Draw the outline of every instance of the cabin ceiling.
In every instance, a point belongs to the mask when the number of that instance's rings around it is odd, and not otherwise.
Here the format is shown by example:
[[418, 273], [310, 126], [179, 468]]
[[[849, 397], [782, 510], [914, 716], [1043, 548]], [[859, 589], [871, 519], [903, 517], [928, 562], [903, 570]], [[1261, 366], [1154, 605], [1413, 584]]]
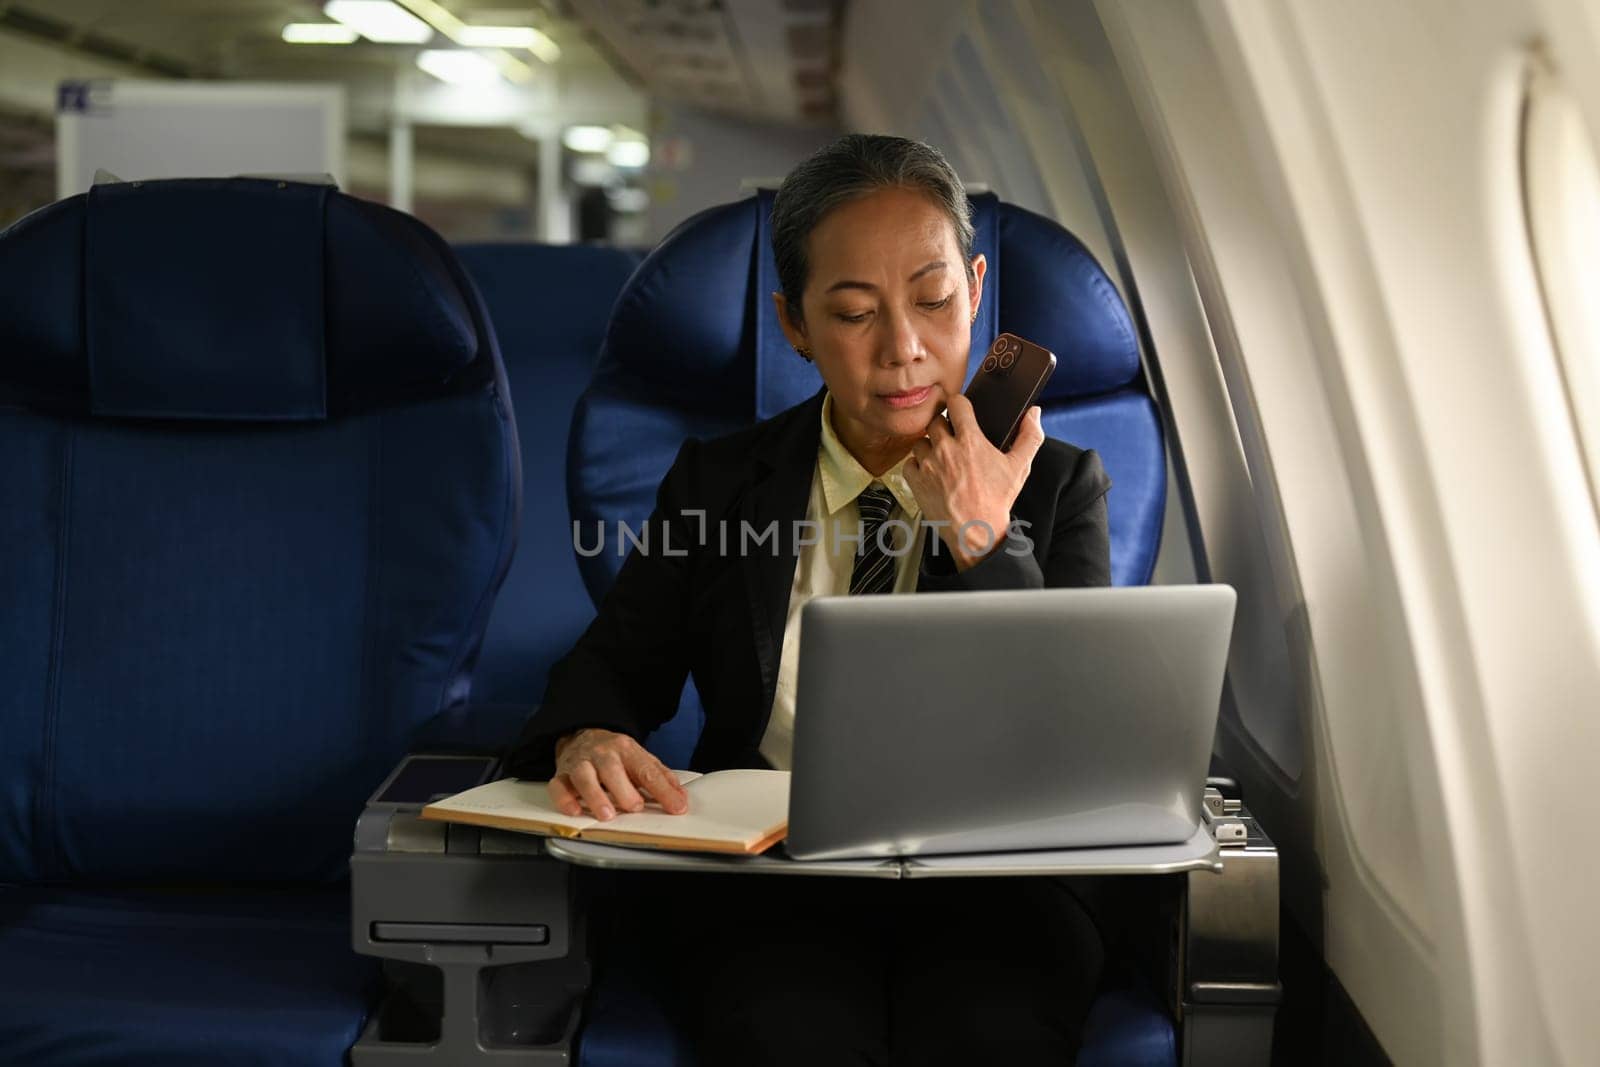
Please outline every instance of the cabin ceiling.
[[[439, 35], [427, 46], [392, 45], [360, 41], [350, 45], [318, 46], [288, 44], [280, 38], [284, 25], [294, 22], [327, 22], [320, 0], [0, 0], [0, 29], [129, 67], [142, 76], [341, 84], [346, 88], [350, 134], [367, 140], [386, 137], [400, 77], [429, 80], [414, 69], [419, 47], [450, 47]], [[446, 7], [468, 24], [534, 26], [549, 35], [562, 50], [558, 62], [548, 67], [524, 51], [520, 56], [542, 78], [558, 86], [575, 86], [580, 96], [599, 83], [627, 87], [609, 56], [594, 46], [592, 31], [566, 13], [566, 5], [530, 0], [447, 0]], [[463, 122], [461, 130], [437, 125], [418, 128], [416, 143], [418, 152], [441, 152], [452, 157], [529, 168], [537, 166], [538, 144], [512, 131]], [[39, 144], [0, 143], [0, 160], [37, 155]]]
[[[549, 35], [563, 51], [553, 70], [558, 78], [607, 72], [658, 99], [768, 121], [829, 120], [834, 114], [834, 77], [842, 0], [446, 0], [442, 5], [468, 24], [534, 26]], [[294, 78], [339, 80], [409, 64], [413, 48], [364, 42], [343, 46], [289, 45], [279, 35], [287, 22], [326, 22], [320, 0], [0, 0], [0, 28], [142, 68], [155, 76], [212, 78], [257, 77], [292, 68]]]
[[582, 0], [569, 8], [609, 49], [624, 72], [656, 97], [757, 119], [783, 121], [831, 119], [835, 114], [834, 83], [843, 0]]
[[[283, 26], [293, 22], [328, 22], [321, 0], [29, 0], [0, 2], [0, 28], [18, 31], [89, 53], [142, 66], [154, 74], [203, 78], [251, 76], [256, 65], [276, 60], [324, 64], [329, 79], [352, 67], [409, 64], [416, 47], [365, 42], [336, 46], [287, 44], [280, 39]], [[468, 24], [534, 26], [549, 35], [562, 49], [561, 63], [568, 68], [607, 65], [607, 59], [590, 46], [590, 31], [566, 13], [567, 4], [532, 0], [448, 0], [442, 5]], [[450, 46], [436, 35], [431, 47]]]

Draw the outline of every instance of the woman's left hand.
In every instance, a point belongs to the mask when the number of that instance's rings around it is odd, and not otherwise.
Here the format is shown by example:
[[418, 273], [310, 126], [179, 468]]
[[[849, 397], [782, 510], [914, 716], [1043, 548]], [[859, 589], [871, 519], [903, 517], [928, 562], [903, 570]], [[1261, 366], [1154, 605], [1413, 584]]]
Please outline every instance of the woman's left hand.
[[1031, 470], [1032, 462], [1044, 440], [1039, 407], [1030, 407], [1008, 452], [994, 448], [978, 426], [970, 401], [959, 393], [948, 400], [947, 417], [937, 415], [929, 425], [928, 436], [914, 445], [905, 469], [906, 479], [921, 506], [924, 520], [939, 524], [939, 534], [952, 553], [957, 570], [964, 570], [983, 559], [1001, 544], [1009, 527], [1012, 507]]

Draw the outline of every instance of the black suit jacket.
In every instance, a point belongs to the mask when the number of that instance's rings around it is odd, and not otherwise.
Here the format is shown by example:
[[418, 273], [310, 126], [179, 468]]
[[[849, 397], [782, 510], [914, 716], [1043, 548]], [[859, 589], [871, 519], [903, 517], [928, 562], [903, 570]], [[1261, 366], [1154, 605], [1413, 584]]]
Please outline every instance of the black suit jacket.
[[[648, 551], [634, 549], [588, 628], [571, 651], [552, 668], [544, 701], [507, 755], [506, 773], [539, 781], [553, 775], [553, 747], [557, 738], [582, 727], [602, 727], [641, 739], [674, 715], [687, 674], [692, 674], [704, 706], [705, 725], [690, 768], [699, 771], [768, 765], [758, 752], [772, 706], [786, 614], [797, 557], [795, 523], [805, 518], [817, 459], [823, 393], [743, 431], [708, 442], [686, 441], [659, 488], [648, 527]], [[918, 592], [1109, 585], [1110, 569], [1105, 495], [1111, 484], [1096, 453], [1047, 438], [1011, 511], [1033, 546], [1026, 555], [1009, 539], [979, 563], [959, 573], [933, 531], [928, 532]], [[609, 529], [602, 550], [618, 550]]]

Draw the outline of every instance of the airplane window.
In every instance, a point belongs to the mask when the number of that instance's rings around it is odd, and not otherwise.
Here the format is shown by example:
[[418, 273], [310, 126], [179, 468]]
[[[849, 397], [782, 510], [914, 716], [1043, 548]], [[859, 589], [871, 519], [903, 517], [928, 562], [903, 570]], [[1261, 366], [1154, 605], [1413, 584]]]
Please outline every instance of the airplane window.
[[1600, 503], [1600, 274], [1592, 261], [1600, 242], [1600, 173], [1594, 145], [1578, 105], [1549, 71], [1539, 70], [1531, 80], [1524, 121], [1523, 158], [1524, 194], [1531, 239], [1553, 338], [1562, 369], [1572, 418], [1584, 451], [1591, 492]]

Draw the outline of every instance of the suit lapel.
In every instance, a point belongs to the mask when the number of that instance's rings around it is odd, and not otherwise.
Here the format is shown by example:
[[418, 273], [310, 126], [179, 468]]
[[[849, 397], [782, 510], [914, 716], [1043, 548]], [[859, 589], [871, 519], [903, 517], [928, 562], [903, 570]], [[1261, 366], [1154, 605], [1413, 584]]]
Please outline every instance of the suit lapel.
[[[763, 688], [760, 714], [764, 722], [774, 695], [785, 621], [797, 558], [795, 524], [805, 518], [820, 439], [820, 413], [824, 394], [820, 391], [811, 400], [793, 410], [752, 450], [753, 482], [740, 507], [740, 516], [750, 539], [740, 543], [753, 634]], [[758, 547], [754, 537], [767, 537]]]

